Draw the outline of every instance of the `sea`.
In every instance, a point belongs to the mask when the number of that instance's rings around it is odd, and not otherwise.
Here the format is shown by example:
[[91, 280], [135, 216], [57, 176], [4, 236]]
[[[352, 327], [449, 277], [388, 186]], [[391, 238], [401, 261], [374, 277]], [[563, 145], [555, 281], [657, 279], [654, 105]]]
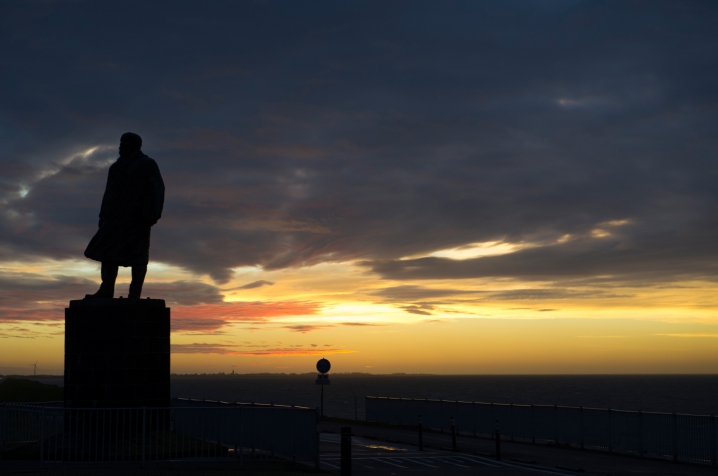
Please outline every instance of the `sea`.
[[[437, 399], [498, 403], [557, 405], [694, 414], [718, 414], [718, 375], [432, 375], [398, 374], [388, 375], [329, 373], [330, 385], [324, 386], [324, 413], [331, 417], [365, 419], [365, 396], [376, 396]], [[321, 386], [315, 384], [317, 374], [235, 374], [171, 375], [171, 395], [177, 397], [234, 402], [286, 404], [315, 408], [320, 406]], [[62, 385], [62, 377], [25, 377], [46, 383]]]

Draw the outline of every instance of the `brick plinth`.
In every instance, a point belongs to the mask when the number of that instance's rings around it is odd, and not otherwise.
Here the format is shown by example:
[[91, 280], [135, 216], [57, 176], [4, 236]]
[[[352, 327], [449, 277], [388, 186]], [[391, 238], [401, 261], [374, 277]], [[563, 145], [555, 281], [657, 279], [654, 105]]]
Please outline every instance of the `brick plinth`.
[[132, 302], [126, 299], [73, 300], [65, 311], [65, 370], [64, 377], [65, 407], [70, 408], [146, 407], [170, 407], [170, 309], [165, 306], [165, 300], [145, 299]]

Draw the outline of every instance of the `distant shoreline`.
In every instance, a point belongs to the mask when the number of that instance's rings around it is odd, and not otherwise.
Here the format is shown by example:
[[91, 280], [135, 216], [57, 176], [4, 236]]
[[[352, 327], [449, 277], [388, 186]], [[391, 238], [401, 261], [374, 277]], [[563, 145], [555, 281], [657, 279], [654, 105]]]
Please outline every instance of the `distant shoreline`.
[[[447, 374], [417, 373], [378, 373], [356, 372], [332, 372], [329, 374], [335, 376], [339, 375], [354, 376], [390, 377], [405, 376], [410, 377], [414, 376], [421, 377], [525, 377], [529, 378], [534, 377], [599, 377], [604, 376], [608, 377], [653, 376], [660, 376], [667, 377], [674, 376], [678, 377], [685, 376], [718, 376], [718, 373], [615, 373], [611, 374], [605, 373], [559, 374]], [[314, 375], [318, 372], [290, 373], [275, 373], [271, 372], [255, 373], [233, 373], [220, 372], [218, 373], [171, 373], [171, 377], [200, 377], [205, 376], [209, 377], [266, 376], [293, 376]], [[0, 379], [9, 377], [20, 378], [55, 378], [64, 377], [64, 374], [49, 374], [35, 375], [13, 374], [0, 374]]]

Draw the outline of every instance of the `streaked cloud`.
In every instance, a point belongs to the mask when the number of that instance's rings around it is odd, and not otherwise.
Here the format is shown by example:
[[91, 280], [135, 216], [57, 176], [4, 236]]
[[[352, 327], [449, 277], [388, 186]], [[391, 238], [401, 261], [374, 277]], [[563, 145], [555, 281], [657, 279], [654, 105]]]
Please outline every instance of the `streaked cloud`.
[[264, 280], [258, 280], [235, 288], [226, 289], [226, 291], [237, 290], [254, 289], [259, 288], [263, 286], [271, 286], [276, 283]]
[[660, 333], [652, 335], [656, 336], [668, 337], [691, 338], [718, 338], [718, 334], [698, 333]]
[[307, 348], [289, 347], [254, 349], [245, 349], [240, 346], [225, 344], [194, 343], [190, 344], [172, 344], [172, 352], [179, 354], [214, 354], [238, 356], [276, 357], [295, 356], [343, 354], [353, 353], [353, 350], [324, 347], [313, 347]]

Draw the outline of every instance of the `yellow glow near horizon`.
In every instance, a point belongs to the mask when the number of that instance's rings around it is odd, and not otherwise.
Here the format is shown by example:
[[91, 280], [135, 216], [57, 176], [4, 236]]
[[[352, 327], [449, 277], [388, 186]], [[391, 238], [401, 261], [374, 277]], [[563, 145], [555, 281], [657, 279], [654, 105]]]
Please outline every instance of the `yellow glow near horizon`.
[[[254, 268], [238, 268], [229, 282], [218, 285], [206, 276], [197, 276], [179, 268], [159, 263], [151, 263], [147, 283], [170, 283], [179, 280], [201, 282], [218, 288], [226, 306], [248, 303], [315, 303], [314, 313], [285, 314], [244, 321], [241, 307], [237, 318], [217, 328], [202, 330], [179, 330], [172, 335], [172, 344], [179, 346], [171, 359], [173, 372], [300, 372], [311, 371], [318, 354], [328, 355], [338, 372], [513, 373], [615, 373], [718, 372], [718, 313], [718, 296], [713, 282], [689, 281], [667, 285], [625, 284], [618, 287], [576, 283], [569, 285], [510, 279], [425, 280], [417, 283], [378, 279], [350, 261], [271, 271]], [[56, 303], [38, 296], [37, 306], [56, 306], [57, 320], [41, 322], [21, 321], [0, 323], [0, 372], [28, 370], [36, 359], [45, 373], [62, 373], [63, 338], [62, 309], [67, 303]], [[0, 269], [6, 273], [26, 273], [38, 276], [76, 276], [99, 282], [99, 265], [88, 260], [49, 261], [4, 263]], [[511, 248], [484, 244], [481, 251], [506, 251]], [[129, 269], [121, 271], [120, 282], [129, 281]], [[183, 315], [191, 315], [192, 307], [183, 307]], [[241, 289], [260, 280], [262, 286]]]

